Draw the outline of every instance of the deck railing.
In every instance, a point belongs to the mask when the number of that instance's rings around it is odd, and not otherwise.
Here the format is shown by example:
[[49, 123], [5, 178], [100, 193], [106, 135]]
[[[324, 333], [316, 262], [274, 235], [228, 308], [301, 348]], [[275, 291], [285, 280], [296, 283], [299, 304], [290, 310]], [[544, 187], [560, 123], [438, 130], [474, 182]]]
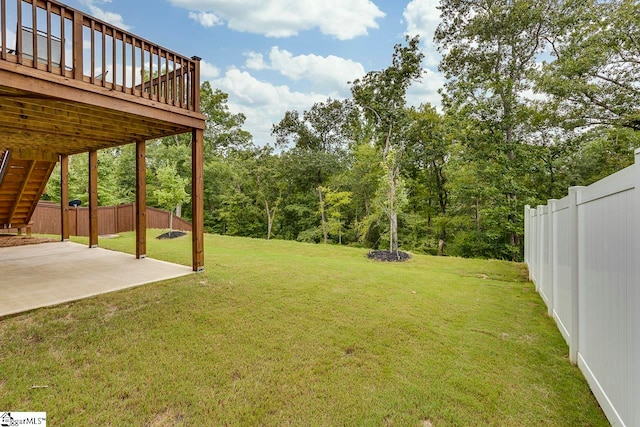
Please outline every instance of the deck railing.
[[199, 57], [189, 58], [178, 54], [100, 20], [52, 0], [0, 0], [0, 59], [35, 69], [157, 102], [192, 111], [199, 111]]

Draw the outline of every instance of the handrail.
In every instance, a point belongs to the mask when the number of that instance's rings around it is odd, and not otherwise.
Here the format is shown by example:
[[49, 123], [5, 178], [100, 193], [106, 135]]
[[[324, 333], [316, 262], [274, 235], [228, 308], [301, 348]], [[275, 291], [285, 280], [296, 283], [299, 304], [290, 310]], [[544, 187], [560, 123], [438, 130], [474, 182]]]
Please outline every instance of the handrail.
[[9, 150], [5, 150], [0, 156], [0, 184], [1, 184], [6, 173], [7, 172], [7, 168], [11, 158], [11, 151]]
[[119, 28], [53, 0], [0, 0], [0, 59], [53, 74], [187, 110], [199, 113], [199, 57], [188, 58]]

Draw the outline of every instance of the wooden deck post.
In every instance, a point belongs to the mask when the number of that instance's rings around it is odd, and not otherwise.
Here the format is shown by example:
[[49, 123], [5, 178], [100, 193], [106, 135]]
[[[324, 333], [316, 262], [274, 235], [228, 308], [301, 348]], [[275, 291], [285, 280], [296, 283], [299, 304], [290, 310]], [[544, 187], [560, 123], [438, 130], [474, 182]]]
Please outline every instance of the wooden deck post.
[[135, 215], [136, 227], [136, 258], [141, 259], [146, 257], [146, 145], [145, 141], [138, 141], [136, 144], [136, 211]]
[[203, 168], [203, 130], [195, 128], [192, 132], [192, 260], [194, 271], [204, 271], [204, 227], [203, 214], [204, 208], [203, 193], [204, 189]]
[[68, 155], [61, 155], [60, 158], [61, 189], [60, 187], [61, 195], [60, 193], [61, 205], [61, 241], [68, 241], [70, 234], [69, 205], [69, 177], [68, 173], [69, 159]]
[[90, 248], [94, 248], [98, 246], [98, 204], [97, 181], [97, 151], [92, 149], [89, 153], [89, 244]]

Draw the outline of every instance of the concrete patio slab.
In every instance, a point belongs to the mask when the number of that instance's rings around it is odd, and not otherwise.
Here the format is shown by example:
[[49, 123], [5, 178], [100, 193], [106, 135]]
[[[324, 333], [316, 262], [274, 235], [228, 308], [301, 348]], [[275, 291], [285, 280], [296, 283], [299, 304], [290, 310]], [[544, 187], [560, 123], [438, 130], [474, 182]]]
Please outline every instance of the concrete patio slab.
[[132, 255], [99, 248], [93, 248], [70, 242], [58, 242], [7, 248], [0, 248], [0, 317], [35, 309], [81, 299], [97, 295], [191, 274], [192, 268], [147, 258], [138, 260]]

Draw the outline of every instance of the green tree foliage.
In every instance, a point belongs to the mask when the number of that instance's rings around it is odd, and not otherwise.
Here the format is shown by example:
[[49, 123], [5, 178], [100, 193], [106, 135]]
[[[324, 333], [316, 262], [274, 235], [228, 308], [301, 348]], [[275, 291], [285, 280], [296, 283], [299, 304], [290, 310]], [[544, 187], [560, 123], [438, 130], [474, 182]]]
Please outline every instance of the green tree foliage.
[[[126, 194], [126, 189], [119, 185], [120, 184], [118, 175], [114, 173], [121, 159], [118, 148], [109, 150], [99, 150], [98, 155], [98, 202], [99, 206], [106, 206], [124, 203], [129, 203]], [[69, 157], [69, 200], [80, 200], [83, 206], [87, 206], [89, 198], [88, 157], [86, 154], [73, 155]], [[45, 193], [46, 195], [45, 199], [60, 203], [60, 168], [59, 163], [55, 168], [47, 185]]]
[[588, 185], [606, 177], [634, 163], [634, 150], [640, 147], [640, 132], [634, 131], [628, 128], [606, 128], [598, 127], [578, 136], [575, 146], [579, 147], [571, 156], [568, 161], [568, 167], [562, 172], [567, 178], [567, 185]]
[[553, 96], [556, 106], [566, 119], [569, 126], [578, 126], [600, 124], [625, 127], [638, 131], [640, 127], [640, 48], [640, 3], [634, 0], [599, 1], [595, 0], [575, 0], [562, 4], [562, 8], [554, 16], [554, 36], [551, 40], [553, 60], [546, 63], [539, 84], [539, 90]]
[[328, 218], [328, 222], [327, 226], [329, 235], [338, 236], [338, 243], [342, 244], [342, 238], [345, 228], [346, 209], [351, 202], [353, 193], [348, 191], [337, 191], [326, 187], [324, 190], [325, 195], [324, 206], [326, 210]]
[[250, 165], [255, 182], [257, 203], [264, 205], [264, 212], [267, 223], [266, 237], [268, 241], [272, 236], [274, 224], [280, 213], [283, 199], [284, 187], [285, 182], [282, 175], [281, 160], [278, 155], [274, 155], [272, 147], [268, 146], [264, 148], [256, 151], [256, 154]]
[[246, 118], [242, 113], [235, 114], [231, 113], [228, 106], [228, 94], [218, 89], [213, 89], [208, 81], [201, 83], [201, 111], [207, 118], [205, 133], [205, 155], [208, 156], [215, 154], [224, 154], [236, 149], [249, 149], [252, 145], [252, 134], [241, 128]]
[[276, 140], [276, 145], [281, 148], [294, 147], [312, 151], [330, 153], [342, 156], [354, 139], [355, 130], [353, 124], [354, 111], [352, 103], [348, 100], [342, 101], [329, 99], [324, 102], [314, 104], [308, 111], [303, 111], [302, 118], [296, 110], [286, 112], [284, 118], [272, 128], [272, 134]]
[[417, 108], [411, 108], [408, 113], [409, 123], [405, 131], [406, 149], [405, 166], [402, 168], [406, 171], [409, 193], [408, 203], [412, 214], [407, 220], [411, 234], [405, 239], [410, 239], [413, 247], [421, 247], [422, 250], [443, 255], [447, 236], [446, 218], [449, 199], [449, 192], [447, 175], [445, 169], [449, 155], [450, 136], [447, 131], [446, 120], [431, 105], [422, 105]]
[[363, 142], [353, 148], [349, 168], [336, 177], [336, 182], [342, 184], [344, 189], [352, 194], [349, 215], [352, 226], [351, 240], [369, 247], [377, 248], [380, 243], [382, 233], [386, 227], [386, 223], [380, 212], [375, 208], [376, 195], [381, 177], [383, 172], [380, 160], [381, 154], [379, 149], [367, 142]]
[[403, 127], [407, 125], [406, 108], [406, 92], [412, 82], [419, 79], [422, 74], [422, 63], [423, 55], [419, 49], [419, 36], [411, 38], [406, 37], [406, 45], [398, 44], [394, 47], [394, 53], [392, 59], [392, 65], [384, 70], [369, 72], [364, 77], [353, 82], [351, 91], [355, 101], [363, 110], [364, 116], [372, 125], [375, 130], [374, 142], [383, 147], [382, 167], [385, 174], [383, 188], [386, 197], [386, 201], [379, 203], [387, 217], [389, 222], [389, 229], [388, 238], [390, 251], [398, 251], [398, 214], [403, 205], [404, 197], [400, 164], [400, 160], [404, 152], [404, 141], [402, 133]]
[[157, 200], [159, 205], [170, 212], [169, 234], [172, 230], [173, 213], [177, 206], [189, 201], [190, 197], [185, 188], [187, 184], [187, 180], [179, 176], [175, 164], [169, 164], [159, 168], [156, 172], [156, 176], [158, 181], [158, 188], [154, 190], [154, 195]]
[[[479, 161], [478, 168], [488, 174], [499, 167], [492, 176], [491, 184], [502, 196], [492, 199], [492, 203], [500, 202], [494, 209], [504, 214], [505, 221], [496, 220], [492, 223], [498, 226], [485, 234], [489, 236], [504, 233], [506, 251], [515, 259], [520, 251], [521, 222], [519, 217], [529, 193], [518, 183], [528, 157], [519, 156], [523, 151], [521, 145], [525, 140], [524, 124], [528, 119], [524, 92], [532, 88], [531, 72], [535, 69], [536, 57], [544, 51], [545, 41], [551, 30], [547, 17], [554, 6], [554, 1], [517, 0], [513, 1], [491, 1], [445, 0], [441, 3], [442, 21], [436, 32], [435, 39], [443, 56], [440, 68], [448, 79], [445, 90], [444, 100], [446, 108], [469, 117], [472, 121], [473, 136], [469, 141], [467, 155], [471, 152], [478, 155], [473, 161]], [[492, 165], [483, 166], [482, 161], [491, 158]]]
[[[305, 230], [295, 230], [296, 238], [302, 233], [301, 241], [315, 241], [320, 233], [324, 242], [328, 242], [328, 227], [323, 190], [329, 176], [341, 171], [345, 166], [346, 151], [353, 142], [352, 118], [354, 114], [352, 102], [346, 101], [338, 101], [329, 99], [325, 102], [314, 104], [310, 110], [304, 112], [302, 116], [296, 111], [288, 111], [282, 120], [272, 128], [272, 134], [276, 139], [277, 146], [281, 149], [288, 149], [285, 167], [290, 167], [297, 181], [288, 185], [288, 189], [301, 189], [306, 192], [306, 196], [298, 195], [297, 198], [308, 198], [311, 193], [316, 196], [320, 224], [310, 224]], [[299, 203], [295, 203], [284, 212], [290, 218], [309, 214]]]

